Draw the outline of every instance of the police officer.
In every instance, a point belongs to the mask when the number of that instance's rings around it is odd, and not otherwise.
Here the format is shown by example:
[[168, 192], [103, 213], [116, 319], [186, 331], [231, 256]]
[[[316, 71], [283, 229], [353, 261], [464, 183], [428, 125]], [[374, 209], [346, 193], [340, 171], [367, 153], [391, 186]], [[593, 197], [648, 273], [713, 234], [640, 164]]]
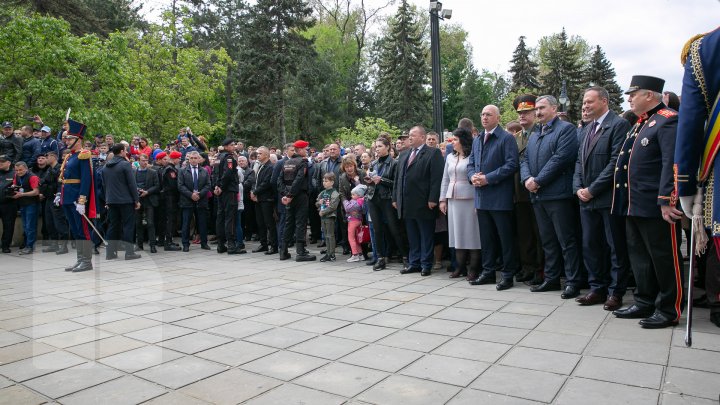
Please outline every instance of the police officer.
[[1, 245], [2, 253], [11, 253], [10, 246], [13, 238], [14, 228], [18, 210], [16, 202], [12, 197], [14, 193], [12, 186], [15, 176], [14, 166], [10, 158], [4, 155], [0, 155], [0, 219], [2, 222], [2, 234]]
[[682, 283], [680, 272], [675, 222], [681, 218], [682, 212], [676, 207], [677, 199], [674, 181], [673, 160], [677, 127], [677, 112], [666, 107], [662, 102], [663, 79], [649, 76], [633, 76], [630, 87], [626, 93], [632, 110], [640, 119], [630, 131], [620, 151], [616, 164], [614, 182], [613, 214], [626, 216], [626, 228], [629, 260], [638, 287], [634, 295], [635, 305], [612, 312], [619, 318], [630, 318], [641, 319], [640, 324], [643, 328], [661, 328], [676, 325], [681, 315]]
[[217, 165], [212, 174], [214, 189], [213, 194], [218, 198], [217, 205], [216, 230], [218, 244], [217, 249], [217, 253], [222, 253], [235, 254], [244, 253], [244, 250], [238, 248], [236, 243], [235, 230], [235, 218], [237, 214], [238, 206], [239, 179], [237, 171], [238, 164], [234, 154], [235, 148], [235, 141], [232, 139], [226, 139], [222, 142], [223, 152], [218, 155], [217, 160]]
[[55, 151], [51, 151], [44, 154], [47, 164], [47, 170], [41, 179], [40, 184], [40, 193], [43, 197], [44, 201], [44, 217], [51, 239], [50, 246], [42, 250], [45, 252], [55, 252], [59, 255], [68, 253], [67, 243], [68, 233], [68, 225], [61, 207], [54, 202], [55, 197], [59, 195], [59, 179], [61, 166], [58, 161], [58, 157]]
[[176, 166], [182, 155], [177, 151], [173, 151], [164, 157], [164, 167], [162, 171], [162, 206], [164, 207], [165, 223], [164, 251], [181, 251], [180, 246], [173, 243], [173, 237], [175, 229], [175, 220], [177, 216], [177, 210], [179, 197], [178, 182], [178, 170]]
[[68, 123], [68, 128], [62, 138], [70, 153], [65, 157], [60, 171], [61, 195], [56, 197], [54, 203], [61, 203], [70, 228], [72, 235], [76, 242], [77, 254], [77, 261], [75, 265], [65, 268], [65, 271], [80, 272], [92, 270], [92, 258], [93, 248], [91, 238], [92, 225], [88, 221], [96, 217], [94, 178], [92, 172], [91, 151], [82, 149], [83, 140], [86, 130], [86, 125], [70, 119]]
[[307, 153], [308, 142], [299, 139], [293, 144], [295, 152], [283, 165], [282, 173], [278, 181], [278, 186], [281, 197], [281, 202], [286, 210], [286, 219], [280, 255], [280, 260], [287, 260], [291, 257], [288, 251], [288, 246], [295, 238], [296, 250], [296, 262], [317, 260], [315, 256], [310, 254], [305, 248], [305, 240], [308, 217], [309, 191], [309, 183]]

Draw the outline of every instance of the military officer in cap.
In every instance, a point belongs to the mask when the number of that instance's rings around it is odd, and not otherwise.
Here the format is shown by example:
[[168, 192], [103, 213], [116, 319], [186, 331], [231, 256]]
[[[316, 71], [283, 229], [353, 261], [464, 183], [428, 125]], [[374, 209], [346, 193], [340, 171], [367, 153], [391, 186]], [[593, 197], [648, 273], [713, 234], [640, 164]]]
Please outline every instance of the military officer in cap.
[[[533, 284], [539, 284], [543, 282], [542, 272], [544, 261], [544, 253], [541, 245], [539, 231], [528, 191], [521, 185], [519, 169], [515, 174], [515, 202], [514, 209], [518, 248], [520, 255], [521, 273], [516, 276], [516, 282], [529, 282]], [[530, 135], [535, 129], [535, 106], [537, 95], [525, 94], [515, 98], [513, 105], [518, 115], [518, 121], [523, 129], [514, 134], [518, 147], [520, 160], [524, 156]]]
[[313, 261], [317, 258], [305, 249], [306, 230], [308, 218], [309, 190], [309, 182], [307, 154], [308, 142], [298, 139], [293, 145], [296, 152], [283, 164], [281, 175], [278, 180], [278, 187], [281, 197], [281, 202], [286, 210], [286, 220], [280, 254], [280, 260], [287, 260], [291, 257], [288, 251], [288, 246], [295, 238], [296, 250], [296, 262]]
[[86, 130], [86, 125], [69, 118], [67, 131], [63, 134], [62, 138], [70, 153], [66, 155], [61, 167], [59, 181], [62, 185], [60, 196], [57, 196], [54, 202], [62, 205], [72, 236], [76, 240], [77, 256], [77, 261], [75, 265], [65, 268], [65, 271], [79, 272], [92, 270], [92, 264], [93, 244], [91, 238], [92, 225], [88, 221], [96, 217], [95, 196], [95, 190], [91, 157], [91, 151], [82, 149], [83, 140]]
[[619, 153], [615, 169], [612, 214], [626, 215], [626, 229], [629, 258], [637, 286], [634, 296], [635, 304], [612, 312], [619, 318], [639, 318], [642, 328], [663, 328], [677, 324], [681, 314], [682, 286], [678, 254], [676, 223], [683, 214], [676, 205], [677, 201], [673, 169], [673, 164], [677, 127], [677, 112], [668, 108], [662, 103], [663, 79], [650, 76], [633, 76], [630, 87], [626, 93], [632, 110], [640, 119], [630, 131]]
[[693, 212], [693, 201], [698, 185], [704, 190], [704, 204], [699, 210], [703, 215], [704, 227], [709, 229], [715, 245], [715, 253], [710, 249], [705, 277], [706, 299], [700, 298], [694, 305], [710, 306], [710, 319], [716, 326], [720, 327], [720, 254], [717, 249], [720, 245], [720, 187], [714, 183], [720, 175], [720, 165], [717, 165], [720, 134], [720, 27], [711, 32], [691, 38], [686, 45], [681, 56], [685, 71], [684, 75], [675, 154], [675, 161], [677, 168], [678, 195], [684, 212], [691, 219]]
[[239, 249], [236, 242], [235, 231], [236, 228], [235, 223], [238, 207], [239, 179], [237, 170], [238, 164], [234, 154], [236, 142], [232, 139], [226, 139], [222, 142], [223, 150], [217, 157], [217, 164], [212, 173], [214, 189], [213, 193], [217, 198], [217, 206], [216, 229], [218, 243], [217, 248], [218, 253], [238, 254], [245, 253], [245, 249]]

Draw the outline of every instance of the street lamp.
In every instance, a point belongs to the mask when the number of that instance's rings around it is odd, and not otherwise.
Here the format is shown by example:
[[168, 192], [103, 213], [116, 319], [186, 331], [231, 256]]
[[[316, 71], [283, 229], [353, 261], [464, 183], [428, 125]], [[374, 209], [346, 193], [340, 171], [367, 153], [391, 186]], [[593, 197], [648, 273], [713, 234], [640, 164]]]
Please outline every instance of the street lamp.
[[439, 19], [450, 19], [452, 15], [452, 10], [442, 8], [442, 3], [438, 1], [430, 1], [431, 46], [432, 83], [433, 111], [433, 125], [434, 129], [444, 141], [443, 122], [443, 112], [440, 64], [439, 23]]
[[561, 112], [565, 111], [569, 105], [569, 100], [567, 95], [566, 80], [563, 80], [562, 83], [561, 93], [558, 99], [559, 104], [564, 108], [561, 108]]

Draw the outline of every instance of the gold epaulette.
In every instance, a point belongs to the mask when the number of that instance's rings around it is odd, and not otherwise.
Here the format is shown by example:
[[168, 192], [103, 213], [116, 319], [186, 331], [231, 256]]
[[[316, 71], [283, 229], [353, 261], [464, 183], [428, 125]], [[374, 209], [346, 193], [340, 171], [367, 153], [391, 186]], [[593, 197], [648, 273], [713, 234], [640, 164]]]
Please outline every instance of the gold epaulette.
[[671, 109], [662, 109], [658, 111], [657, 114], [661, 115], [667, 118], [670, 118], [677, 115], [678, 113], [675, 111]]
[[89, 159], [92, 157], [92, 153], [90, 150], [86, 150], [84, 149], [79, 152], [78, 153], [78, 159], [85, 160]]
[[684, 66], [687, 60], [690, 50], [692, 43], [701, 38], [705, 36], [707, 33], [703, 34], [698, 34], [690, 38], [685, 44], [682, 49], [681, 56], [681, 64]]

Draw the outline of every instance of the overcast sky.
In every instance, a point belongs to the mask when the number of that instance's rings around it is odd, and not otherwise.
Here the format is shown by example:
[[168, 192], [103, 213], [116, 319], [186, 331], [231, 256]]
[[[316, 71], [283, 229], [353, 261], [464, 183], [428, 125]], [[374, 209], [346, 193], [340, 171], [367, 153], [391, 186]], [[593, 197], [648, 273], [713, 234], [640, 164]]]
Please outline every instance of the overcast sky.
[[[665, 89], [680, 94], [683, 71], [678, 58], [684, 43], [695, 34], [709, 31], [720, 25], [720, 0], [603, 0], [599, 1], [559, 0], [547, 0], [543, 2], [535, 0], [492, 1], [484, 0], [446, 0], [442, 7], [454, 10], [450, 22], [460, 24], [469, 34], [469, 41], [473, 48], [474, 65], [479, 69], [486, 69], [501, 73], [506, 73], [519, 36], [524, 35], [528, 45], [534, 47], [541, 37], [560, 32], [564, 26], [569, 35], [580, 35], [592, 46], [601, 45], [616, 71], [618, 83], [623, 89], [627, 87], [633, 74], [657, 76], [666, 80]], [[153, 21], [163, 6], [169, 4], [171, 0], [147, 0], [143, 9]], [[429, 9], [429, 0], [408, 0], [424, 9]], [[383, 0], [371, 0], [367, 3], [381, 3]], [[396, 12], [396, 5], [389, 13]]]

